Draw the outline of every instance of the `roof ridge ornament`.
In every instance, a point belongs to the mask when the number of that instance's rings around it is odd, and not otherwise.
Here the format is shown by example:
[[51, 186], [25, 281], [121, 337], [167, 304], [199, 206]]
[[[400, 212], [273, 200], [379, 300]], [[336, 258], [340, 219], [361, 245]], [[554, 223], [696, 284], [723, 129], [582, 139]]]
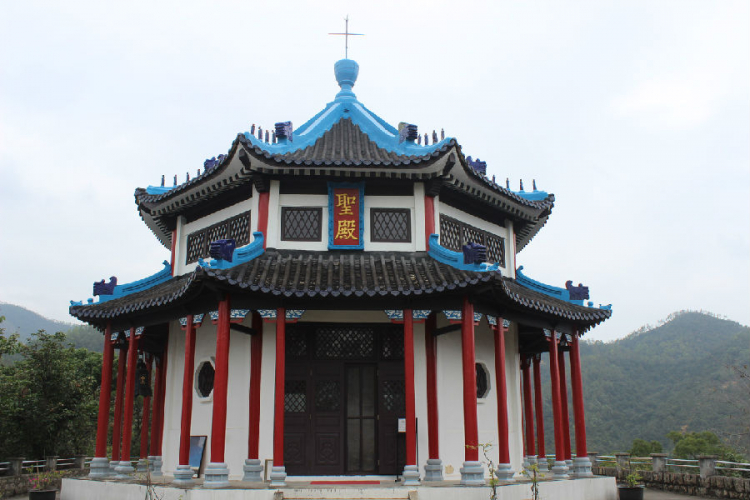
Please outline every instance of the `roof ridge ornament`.
[[341, 35], [345, 36], [345, 59], [348, 59], [348, 36], [364, 36], [364, 34], [358, 33], [350, 33], [348, 30], [348, 15], [344, 18], [345, 22], [345, 33], [329, 33], [329, 35]]

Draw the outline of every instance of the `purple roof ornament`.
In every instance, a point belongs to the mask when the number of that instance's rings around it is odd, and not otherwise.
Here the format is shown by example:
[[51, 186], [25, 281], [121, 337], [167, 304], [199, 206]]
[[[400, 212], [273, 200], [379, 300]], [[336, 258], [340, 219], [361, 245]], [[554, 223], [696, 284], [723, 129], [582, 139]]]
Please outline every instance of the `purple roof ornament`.
[[471, 168], [482, 175], [486, 175], [487, 163], [482, 161], [478, 158], [474, 161], [471, 156], [467, 157], [467, 162]]
[[462, 248], [464, 259], [464, 264], [480, 264], [487, 261], [487, 250], [485, 246], [474, 242], [469, 242], [468, 244], [463, 246]]
[[104, 278], [100, 281], [93, 284], [93, 296], [108, 295], [112, 295], [117, 284], [117, 277], [113, 276], [110, 279], [109, 283], [105, 283]]
[[583, 286], [580, 282], [577, 286], [573, 286], [573, 282], [569, 279], [565, 284], [565, 286], [568, 291], [570, 295], [570, 300], [589, 300], [589, 287]]
[[399, 133], [399, 143], [406, 141], [414, 142], [419, 137], [417, 125], [401, 122], [398, 127]]
[[291, 121], [287, 121], [285, 122], [281, 122], [275, 123], [275, 133], [276, 137], [280, 140], [285, 139], [291, 142], [293, 141], [293, 125]]
[[220, 239], [210, 243], [209, 253], [211, 257], [217, 260], [224, 260], [232, 263], [233, 253], [236, 247], [236, 243], [234, 239]]

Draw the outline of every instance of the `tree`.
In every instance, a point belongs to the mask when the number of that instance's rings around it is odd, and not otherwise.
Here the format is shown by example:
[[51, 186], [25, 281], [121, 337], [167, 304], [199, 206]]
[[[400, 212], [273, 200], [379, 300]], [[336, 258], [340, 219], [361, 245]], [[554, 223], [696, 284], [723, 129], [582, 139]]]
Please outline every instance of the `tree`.
[[71, 456], [76, 453], [91, 453], [93, 444], [97, 416], [101, 355], [67, 345], [64, 333], [49, 334], [40, 330], [30, 338], [27, 344], [19, 344], [17, 348], [20, 359], [10, 366], [0, 367], [0, 442], [0, 457], [21, 456], [39, 458], [49, 455]]
[[671, 431], [666, 435], [675, 445], [673, 453], [674, 458], [693, 459], [701, 455], [717, 455], [720, 460], [735, 461], [743, 462], [744, 458], [740, 453], [723, 443], [717, 435], [709, 431], [695, 432], [685, 432]]
[[648, 442], [642, 439], [634, 439], [630, 452], [631, 457], [648, 457], [652, 453], [662, 453], [662, 444], [655, 440]]

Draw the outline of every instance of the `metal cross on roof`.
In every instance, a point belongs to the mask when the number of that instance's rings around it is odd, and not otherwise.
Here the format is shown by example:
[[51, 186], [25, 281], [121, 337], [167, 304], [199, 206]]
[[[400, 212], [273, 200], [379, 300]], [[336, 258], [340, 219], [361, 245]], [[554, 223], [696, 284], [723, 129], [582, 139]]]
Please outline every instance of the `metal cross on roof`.
[[345, 37], [345, 58], [349, 59], [348, 58], [348, 36], [364, 36], [364, 34], [356, 33], [352, 33], [348, 32], [348, 14], [345, 20], [345, 32], [343, 33], [329, 33], [329, 35], [344, 35]]

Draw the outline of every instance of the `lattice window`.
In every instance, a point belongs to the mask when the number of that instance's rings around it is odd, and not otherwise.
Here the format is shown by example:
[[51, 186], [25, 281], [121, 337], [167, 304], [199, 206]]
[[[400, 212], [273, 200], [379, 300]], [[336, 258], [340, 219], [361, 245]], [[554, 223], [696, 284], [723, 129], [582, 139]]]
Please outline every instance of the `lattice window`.
[[496, 262], [505, 267], [505, 249], [504, 238], [441, 214], [440, 217], [440, 245], [448, 249], [458, 252], [462, 252], [462, 246], [470, 242], [478, 243], [487, 247], [487, 256], [489, 262]]
[[286, 357], [292, 359], [306, 358], [308, 354], [308, 338], [305, 331], [289, 329], [286, 333], [285, 339]]
[[380, 346], [380, 354], [382, 359], [387, 360], [398, 360], [403, 359], [404, 355], [403, 334], [403, 329], [397, 326], [390, 331], [382, 333], [380, 336], [381, 345]]
[[196, 389], [199, 396], [203, 398], [209, 397], [214, 387], [214, 383], [215, 371], [213, 366], [209, 361], [204, 361], [198, 368]]
[[282, 207], [281, 222], [281, 239], [287, 241], [321, 241], [322, 235], [322, 208], [310, 207]]
[[287, 380], [285, 383], [285, 412], [290, 413], [301, 413], [305, 412], [307, 408], [306, 393], [306, 381], [302, 380]]
[[338, 411], [341, 406], [341, 393], [339, 381], [324, 380], [316, 382], [316, 388], [315, 403], [316, 411], [329, 412]]
[[476, 376], [477, 398], [480, 399], [486, 398], [489, 393], [489, 374], [487, 369], [484, 365], [480, 363], [476, 363]]
[[250, 230], [251, 212], [247, 211], [239, 215], [195, 232], [188, 235], [187, 241], [186, 264], [197, 262], [199, 258], [208, 258], [210, 243], [220, 239], [234, 239], [237, 247], [247, 245], [250, 241]]
[[381, 394], [383, 405], [388, 411], [401, 415], [405, 413], [405, 385], [403, 380], [385, 380], [382, 384], [382, 394]]
[[370, 219], [371, 236], [371, 241], [376, 242], [411, 242], [411, 218], [409, 209], [393, 209], [379, 208], [370, 210], [371, 220]]
[[316, 347], [316, 357], [319, 359], [367, 359], [372, 358], [375, 351], [375, 335], [373, 329], [365, 327], [354, 328], [338, 327], [324, 327], [317, 330]]

